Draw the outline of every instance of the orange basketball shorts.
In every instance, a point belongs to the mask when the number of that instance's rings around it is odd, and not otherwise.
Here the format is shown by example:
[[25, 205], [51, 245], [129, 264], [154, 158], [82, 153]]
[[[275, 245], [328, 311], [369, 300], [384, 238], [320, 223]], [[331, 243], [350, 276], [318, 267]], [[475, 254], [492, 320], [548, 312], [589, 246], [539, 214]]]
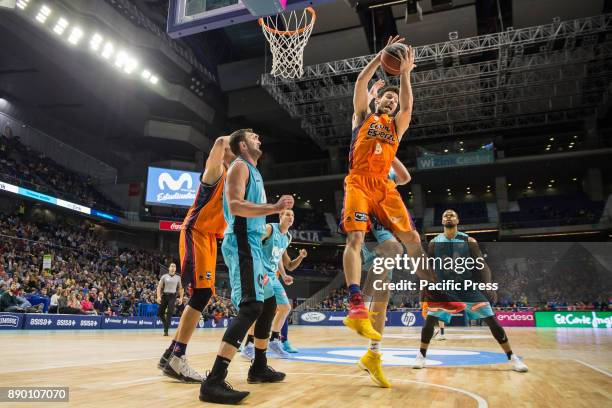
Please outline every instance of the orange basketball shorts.
[[181, 274], [183, 287], [187, 288], [190, 283], [192, 288], [210, 288], [214, 290], [217, 253], [217, 233], [204, 233], [191, 229], [182, 229], [180, 233], [179, 244], [179, 251], [181, 267]]
[[345, 232], [358, 231], [367, 231], [370, 227], [370, 215], [374, 215], [384, 227], [394, 233], [411, 231], [415, 229], [413, 221], [393, 181], [387, 179], [354, 174], [349, 174], [344, 180], [344, 201], [342, 213], [341, 226]]

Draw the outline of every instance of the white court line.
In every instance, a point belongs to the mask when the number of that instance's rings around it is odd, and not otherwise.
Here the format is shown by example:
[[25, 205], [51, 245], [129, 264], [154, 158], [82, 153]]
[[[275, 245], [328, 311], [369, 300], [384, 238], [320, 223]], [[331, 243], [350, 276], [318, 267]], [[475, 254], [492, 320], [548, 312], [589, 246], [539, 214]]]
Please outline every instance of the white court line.
[[[463, 389], [442, 385], [412, 380], [402, 379], [390, 379], [391, 381], [398, 382], [411, 383], [434, 387], [446, 389], [460, 393], [468, 396], [476, 401], [478, 405], [478, 408], [488, 408], [488, 404], [485, 399], [477, 394], [471, 392]], [[315, 374], [318, 376], [349, 377], [352, 378], [368, 378], [363, 375], [335, 374], [331, 373], [305, 373], [294, 372], [285, 374], [289, 375], [307, 375], [311, 376]]]
[[604, 370], [598, 368], [594, 366], [580, 360], [576, 359], [573, 360], [575, 361], [598, 372], [599, 372], [609, 377], [612, 377], [612, 374]]
[[114, 386], [119, 385], [123, 385], [138, 384], [142, 383], [142, 384], [150, 382], [156, 382], [160, 380], [166, 379], [170, 379], [167, 377], [161, 376], [157, 376], [155, 377], [147, 377], [134, 380], [124, 381], [111, 383], [110, 385]]

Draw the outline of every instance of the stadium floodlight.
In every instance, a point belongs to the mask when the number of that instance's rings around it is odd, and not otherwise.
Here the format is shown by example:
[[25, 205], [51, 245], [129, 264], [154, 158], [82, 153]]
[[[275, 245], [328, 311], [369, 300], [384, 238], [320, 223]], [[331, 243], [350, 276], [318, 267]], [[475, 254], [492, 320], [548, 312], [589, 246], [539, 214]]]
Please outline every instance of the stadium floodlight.
[[143, 79], [148, 80], [151, 76], [152, 75], [150, 71], [146, 69], [144, 69], [141, 75]]
[[157, 76], [153, 75], [149, 79], [152, 84], [157, 84], [159, 80]]
[[128, 74], [131, 74], [138, 65], [138, 61], [135, 59], [131, 57], [128, 57], [126, 63], [125, 62], [124, 72]]
[[114, 65], [119, 68], [123, 68], [126, 63], [128, 59], [128, 56], [126, 52], [122, 50], [120, 51], [119, 51], [116, 57]]
[[35, 18], [35, 19], [41, 23], [44, 24], [49, 16], [52, 12], [52, 11], [48, 6], [44, 5], [43, 4]]
[[74, 27], [71, 32], [68, 39], [69, 43], [76, 45], [79, 43], [83, 35], [83, 31], [78, 27]]
[[25, 10], [29, 4], [29, 1], [31, 0], [18, 0], [16, 4], [17, 7], [22, 10]]
[[92, 36], [92, 37], [90, 41], [90, 47], [93, 51], [97, 51], [100, 47], [103, 41], [103, 37], [100, 34], [96, 33]]
[[60, 17], [55, 26], [53, 29], [54, 32], [59, 35], [62, 35], [66, 28], [69, 24], [67, 20], [65, 18], [61, 17]]
[[112, 43], [108, 42], [106, 42], [102, 52], [102, 57], [106, 59], [110, 58], [114, 51], [114, 47]]

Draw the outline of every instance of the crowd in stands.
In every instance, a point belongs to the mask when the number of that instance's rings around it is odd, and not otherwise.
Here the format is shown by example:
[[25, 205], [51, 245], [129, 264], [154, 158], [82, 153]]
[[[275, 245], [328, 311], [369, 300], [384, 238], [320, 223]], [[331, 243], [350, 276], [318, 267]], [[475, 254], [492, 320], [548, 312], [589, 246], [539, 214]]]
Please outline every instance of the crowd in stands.
[[[137, 314], [139, 304], [152, 304], [156, 302], [156, 288], [159, 278], [160, 264], [166, 265], [172, 260], [158, 254], [138, 249], [116, 249], [106, 245], [86, 223], [75, 225], [64, 224], [60, 226], [23, 220], [20, 216], [0, 214], [0, 311], [16, 311], [82, 314], [115, 315], [129, 316]], [[227, 316], [233, 312], [227, 301], [220, 299], [209, 306], [209, 315], [214, 317]], [[44, 255], [51, 255], [51, 267], [42, 271]], [[177, 312], [180, 316], [181, 308]]]
[[66, 199], [70, 199], [84, 205], [111, 212], [116, 212], [120, 211], [119, 207], [94, 188], [91, 178], [67, 169], [41, 153], [33, 150], [21, 142], [18, 136], [9, 137], [5, 135], [0, 135], [0, 177], [4, 175], [7, 182], [18, 181], [24, 187]]

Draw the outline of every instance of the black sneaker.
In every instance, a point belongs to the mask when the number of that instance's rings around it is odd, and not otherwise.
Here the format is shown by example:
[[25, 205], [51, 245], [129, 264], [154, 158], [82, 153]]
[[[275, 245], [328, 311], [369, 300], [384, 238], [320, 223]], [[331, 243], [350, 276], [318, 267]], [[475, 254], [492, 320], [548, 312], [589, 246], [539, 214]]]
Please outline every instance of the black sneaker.
[[169, 330], [164, 330], [164, 336], [169, 336], [168, 331]]
[[247, 382], [251, 384], [262, 383], [271, 383], [280, 382], [284, 380], [287, 375], [284, 373], [275, 371], [274, 369], [267, 365], [264, 369], [255, 369], [253, 365], [249, 369], [248, 375]]
[[210, 380], [209, 376], [201, 383], [200, 393], [199, 397], [200, 401], [222, 404], [238, 404], [250, 394], [246, 391], [240, 391], [234, 390], [228, 382], [224, 381], [219, 382]]
[[167, 349], [163, 354], [158, 363], [158, 365], [157, 367], [162, 370], [163, 370], [169, 359], [172, 353], [172, 349]]

